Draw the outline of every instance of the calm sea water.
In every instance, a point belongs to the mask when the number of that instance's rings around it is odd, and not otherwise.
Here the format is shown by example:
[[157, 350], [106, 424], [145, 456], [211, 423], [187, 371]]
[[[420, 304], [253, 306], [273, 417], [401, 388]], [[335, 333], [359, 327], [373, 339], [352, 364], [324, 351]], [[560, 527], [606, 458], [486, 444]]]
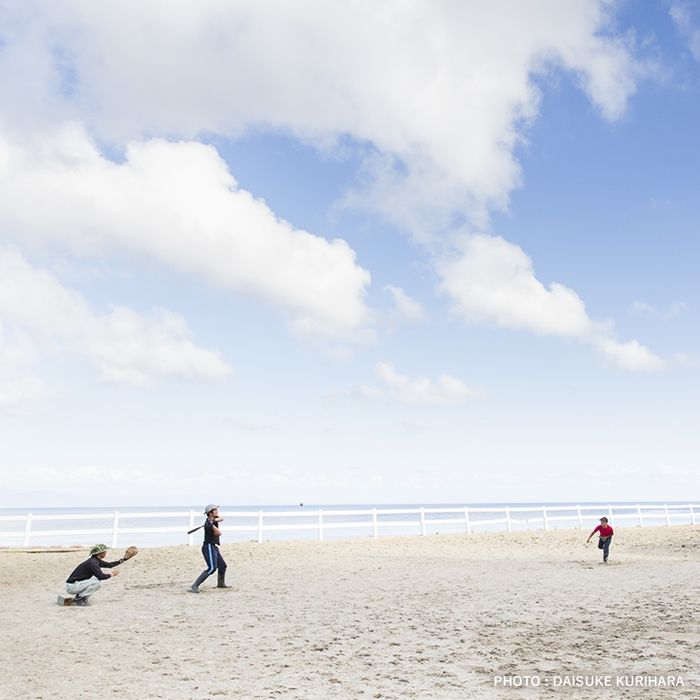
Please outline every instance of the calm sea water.
[[[379, 537], [406, 535], [459, 533], [491, 531], [545, 529], [543, 506], [547, 508], [548, 529], [593, 528], [602, 515], [607, 515], [616, 527], [637, 526], [646, 526], [691, 523], [692, 517], [688, 503], [640, 503], [596, 504], [584, 503], [513, 504], [347, 505], [241, 506], [220, 506], [220, 513], [224, 518], [222, 543], [258, 541], [260, 512], [264, 512], [262, 541], [319, 539], [319, 510], [323, 540], [346, 539], [373, 536], [375, 529]], [[134, 544], [140, 546], [161, 546], [199, 544], [203, 540], [201, 530], [188, 537], [191, 521], [195, 527], [205, 522], [201, 506], [174, 506], [170, 507], [74, 508], [44, 508], [32, 510], [30, 546], [84, 545], [100, 542], [111, 544], [116, 509], [119, 522], [118, 547]], [[19, 546], [25, 543], [26, 509], [0, 509], [0, 546]], [[700, 504], [692, 508], [700, 520]], [[151, 532], [136, 532], [145, 528]]]

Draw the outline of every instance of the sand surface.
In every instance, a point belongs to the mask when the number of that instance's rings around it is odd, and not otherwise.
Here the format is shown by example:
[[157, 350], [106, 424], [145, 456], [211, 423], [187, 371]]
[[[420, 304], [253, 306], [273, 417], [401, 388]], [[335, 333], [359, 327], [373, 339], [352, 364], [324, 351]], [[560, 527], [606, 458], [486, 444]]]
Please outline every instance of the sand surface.
[[[341, 541], [223, 544], [231, 590], [217, 590], [212, 576], [197, 596], [187, 588], [204, 567], [199, 546], [144, 549], [94, 596], [91, 608], [60, 608], [55, 602], [65, 579], [86, 553], [0, 553], [1, 698], [95, 698], [242, 699], [418, 698], [425, 700], [477, 698], [700, 698], [700, 527], [619, 528], [611, 549], [611, 562], [603, 567], [594, 541], [584, 547], [585, 531], [465, 534]], [[572, 687], [563, 685], [563, 678], [637, 676], [682, 676], [683, 687]], [[495, 687], [495, 676], [538, 676], [538, 688]], [[124, 550], [117, 549], [107, 559], [118, 559]]]

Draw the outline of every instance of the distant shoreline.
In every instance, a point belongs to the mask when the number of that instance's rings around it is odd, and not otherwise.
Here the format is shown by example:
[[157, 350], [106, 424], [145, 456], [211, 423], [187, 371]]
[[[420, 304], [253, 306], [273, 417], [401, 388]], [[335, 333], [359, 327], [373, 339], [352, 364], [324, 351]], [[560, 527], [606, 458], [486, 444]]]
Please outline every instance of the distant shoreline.
[[[646, 527], [694, 524], [700, 520], [700, 506], [691, 503], [577, 504], [553, 504], [405, 505], [274, 507], [220, 507], [219, 512], [225, 518], [222, 527], [228, 541], [311, 540], [371, 538], [418, 534], [454, 534], [477, 531], [525, 531], [593, 528], [604, 514], [614, 527], [642, 526]], [[31, 511], [0, 512], [0, 545], [15, 548], [59, 548], [103, 542], [115, 546], [124, 542], [149, 547], [196, 543], [200, 535], [194, 534], [205, 518], [201, 509], [151, 509], [135, 507], [111, 511], [101, 508], [79, 509], [47, 509]]]

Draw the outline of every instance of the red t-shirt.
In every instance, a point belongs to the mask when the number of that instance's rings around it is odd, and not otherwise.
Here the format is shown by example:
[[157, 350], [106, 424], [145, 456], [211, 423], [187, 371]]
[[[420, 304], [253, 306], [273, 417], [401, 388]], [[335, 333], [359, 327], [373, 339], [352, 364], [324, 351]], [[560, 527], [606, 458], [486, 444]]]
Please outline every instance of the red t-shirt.
[[609, 537], [613, 536], [614, 532], [612, 527], [608, 525], [604, 527], [602, 525], [598, 525], [594, 530], [594, 533], [598, 531], [601, 537]]

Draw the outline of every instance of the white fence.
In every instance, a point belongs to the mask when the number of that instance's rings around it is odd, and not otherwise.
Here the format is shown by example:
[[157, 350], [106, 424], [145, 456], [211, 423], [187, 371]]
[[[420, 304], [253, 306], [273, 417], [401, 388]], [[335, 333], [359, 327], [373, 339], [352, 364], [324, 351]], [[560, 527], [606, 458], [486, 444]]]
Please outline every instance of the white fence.
[[[222, 528], [229, 542], [237, 538], [262, 542], [267, 538], [286, 539], [338, 537], [347, 538], [362, 536], [375, 537], [402, 534], [430, 534], [438, 532], [463, 532], [534, 529], [556, 529], [558, 525], [571, 528], [593, 527], [604, 513], [615, 526], [638, 526], [682, 524], [696, 524], [696, 512], [700, 506], [691, 504], [685, 505], [590, 505], [570, 506], [533, 506], [409, 508], [331, 510], [249, 511], [230, 511], [221, 513], [226, 522]], [[203, 515], [192, 510], [175, 512], [117, 512], [104, 513], [0, 515], [0, 545], [10, 541], [25, 548], [37, 546], [37, 542], [60, 539], [64, 545], [87, 541], [110, 540], [113, 548], [125, 537], [131, 542], [134, 535], [147, 535], [139, 538], [144, 545], [177, 544], [194, 544], [195, 535], [185, 533], [203, 522]], [[143, 522], [156, 519], [172, 521], [172, 525], [149, 526]], [[5, 523], [19, 523], [19, 529], [5, 529]], [[90, 521], [91, 527], [74, 527], [82, 521]], [[104, 521], [104, 527], [94, 527], [95, 521]], [[137, 527], [129, 527], [129, 521], [136, 521]], [[63, 529], [64, 523], [73, 527]]]

